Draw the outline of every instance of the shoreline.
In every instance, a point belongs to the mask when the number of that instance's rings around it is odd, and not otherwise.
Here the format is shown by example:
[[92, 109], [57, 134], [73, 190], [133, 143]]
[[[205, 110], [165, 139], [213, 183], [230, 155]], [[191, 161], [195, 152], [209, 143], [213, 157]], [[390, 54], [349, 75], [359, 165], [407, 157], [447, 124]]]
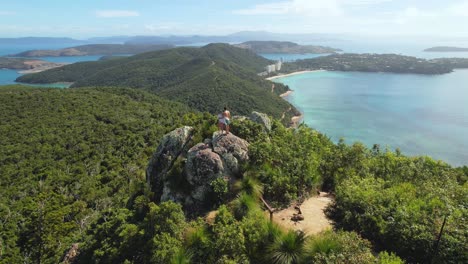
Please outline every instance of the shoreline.
[[[294, 115], [296, 116], [291, 117], [290, 127], [292, 127], [297, 128], [299, 124], [302, 120], [304, 116], [303, 112], [298, 115]], [[280, 95], [279, 95], [282, 99], [286, 101], [292, 105], [286, 98], [286, 97], [294, 92], [293, 90], [290, 90], [286, 92]], [[291, 107], [289, 110], [285, 112], [285, 113], [291, 110]], [[284, 119], [284, 115], [283, 113], [283, 117]]]
[[287, 97], [288, 96], [294, 92], [293, 90], [288, 90], [288, 91], [279, 95], [281, 98]]
[[294, 116], [291, 118], [291, 127], [297, 128], [303, 119], [303, 114], [301, 113], [300, 115]]
[[305, 70], [303, 71], [299, 71], [286, 74], [283, 74], [266, 78], [266, 80], [271, 80], [269, 81], [276, 79], [286, 77], [302, 74], [306, 73], [317, 72], [322, 72], [326, 70]]

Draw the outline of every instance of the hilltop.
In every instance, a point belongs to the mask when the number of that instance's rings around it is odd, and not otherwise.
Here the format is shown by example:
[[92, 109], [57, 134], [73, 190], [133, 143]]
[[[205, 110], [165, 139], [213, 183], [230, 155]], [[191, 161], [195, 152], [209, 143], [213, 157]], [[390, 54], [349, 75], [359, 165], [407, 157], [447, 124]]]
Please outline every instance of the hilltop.
[[248, 114], [253, 111], [258, 111], [266, 113], [278, 118], [286, 111], [286, 120], [298, 113], [296, 109], [277, 95], [289, 89], [283, 85], [276, 85], [272, 93], [272, 83], [258, 76], [257, 73], [263, 70], [271, 61], [259, 56], [248, 50], [234, 47], [227, 44], [211, 44], [200, 48], [189, 48], [185, 47], [146, 53], [124, 58], [118, 58], [102, 61], [77, 63], [35, 74], [20, 76], [16, 81], [28, 83], [40, 83], [73, 82], [73, 87], [98, 86], [110, 86], [129, 87], [143, 89], [153, 92], [163, 97], [184, 103], [197, 110], [215, 113], [227, 105], [237, 114]]
[[321, 54], [334, 53], [342, 50], [339, 49], [332, 48], [328, 47], [309, 45], [300, 45], [296, 43], [285, 41], [249, 41], [234, 45], [234, 46], [242, 48], [249, 49], [256, 53], [280, 53], [299, 54], [310, 53]]
[[71, 56], [77, 56], [100, 55], [108, 55], [131, 54], [135, 54], [165, 49], [173, 48], [173, 45], [133, 45], [111, 44], [92, 44], [88, 45], [84, 45], [61, 49], [53, 50], [31, 50], [9, 55], [9, 56], [14, 57], [48, 57]]
[[426, 52], [468, 52], [468, 48], [455, 47], [445, 46], [436, 46], [438, 47], [434, 47], [423, 50]]

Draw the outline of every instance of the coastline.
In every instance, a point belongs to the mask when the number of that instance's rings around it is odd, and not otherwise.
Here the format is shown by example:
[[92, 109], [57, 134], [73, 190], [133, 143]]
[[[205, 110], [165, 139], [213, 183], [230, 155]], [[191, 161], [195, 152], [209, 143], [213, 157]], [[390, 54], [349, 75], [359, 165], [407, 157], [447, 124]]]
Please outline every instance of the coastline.
[[[268, 80], [272, 80], [285, 77], [297, 75], [306, 73], [315, 72], [322, 72], [326, 70], [306, 70], [304, 71], [300, 71], [287, 74], [284, 74], [267, 78], [265, 79]], [[290, 127], [292, 127], [297, 128], [300, 123], [303, 119], [304, 115], [303, 113], [298, 114], [300, 115], [296, 115], [291, 118]], [[290, 95], [295, 91], [291, 90], [290, 90], [286, 92], [279, 95], [282, 98], [287, 101], [286, 97]]]
[[269, 81], [276, 79], [286, 77], [302, 74], [306, 73], [315, 72], [322, 72], [326, 70], [303, 70], [305, 71], [300, 71], [294, 72], [287, 74], [283, 74], [266, 78], [266, 80], [271, 80]]
[[[303, 117], [303, 113], [298, 114], [300, 115], [296, 115], [291, 118], [290, 127], [294, 127], [294, 128], [298, 127], [299, 123], [302, 121]], [[293, 90], [290, 90], [280, 95], [279, 96], [285, 100], [286, 100], [287, 102], [286, 97], [294, 92]], [[291, 107], [289, 110], [284, 113], [283, 114], [283, 119], [285, 113], [291, 110]], [[290, 103], [289, 100], [288, 102]]]

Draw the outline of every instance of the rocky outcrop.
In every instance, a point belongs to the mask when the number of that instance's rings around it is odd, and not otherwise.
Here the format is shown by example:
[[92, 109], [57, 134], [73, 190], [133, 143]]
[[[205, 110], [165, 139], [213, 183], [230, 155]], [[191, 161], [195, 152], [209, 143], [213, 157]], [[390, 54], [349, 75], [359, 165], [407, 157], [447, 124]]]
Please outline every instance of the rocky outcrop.
[[147, 168], [146, 175], [147, 182], [149, 183], [153, 192], [155, 192], [156, 196], [160, 196], [162, 193], [164, 185], [163, 181], [176, 160], [183, 152], [191, 138], [193, 131], [193, 127], [184, 126], [164, 135], [156, 151], [151, 159]]
[[187, 127], [180, 128], [164, 136], [153, 157], [147, 170], [147, 175], [148, 181], [158, 200], [163, 201], [171, 200], [182, 204], [185, 210], [189, 212], [202, 212], [212, 204], [211, 198], [213, 193], [211, 185], [213, 181], [221, 178], [229, 184], [238, 176], [241, 164], [248, 161], [248, 142], [232, 134], [223, 134], [216, 132], [213, 134], [212, 139], [206, 139], [201, 143], [196, 144], [187, 151], [186, 146], [190, 140], [190, 135], [192, 128]]
[[253, 111], [255, 112], [252, 112], [249, 118], [254, 122], [259, 124], [262, 125], [266, 132], [270, 132], [271, 130], [271, 121], [269, 117], [266, 114], [257, 112]]

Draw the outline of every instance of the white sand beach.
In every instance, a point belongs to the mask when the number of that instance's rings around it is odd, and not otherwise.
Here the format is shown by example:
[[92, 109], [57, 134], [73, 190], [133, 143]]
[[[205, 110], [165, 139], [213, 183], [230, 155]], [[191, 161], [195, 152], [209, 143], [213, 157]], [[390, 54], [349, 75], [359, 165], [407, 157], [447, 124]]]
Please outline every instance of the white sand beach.
[[266, 78], [266, 80], [272, 80], [285, 77], [296, 75], [307, 73], [314, 72], [321, 72], [326, 70], [307, 70], [305, 71], [300, 71], [287, 74], [281, 74], [279, 75]]

